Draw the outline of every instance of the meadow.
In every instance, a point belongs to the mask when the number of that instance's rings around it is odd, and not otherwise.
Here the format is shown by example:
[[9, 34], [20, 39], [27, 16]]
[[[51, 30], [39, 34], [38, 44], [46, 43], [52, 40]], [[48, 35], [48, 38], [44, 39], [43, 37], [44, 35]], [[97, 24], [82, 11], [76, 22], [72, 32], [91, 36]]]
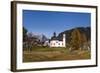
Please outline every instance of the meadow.
[[34, 49], [33, 47], [31, 51], [30, 51], [27, 49], [23, 51], [23, 62], [35, 62], [50, 61], [55, 61], [70, 60], [80, 60], [87, 59], [91, 59], [91, 55], [90, 54], [91, 52], [87, 50], [77, 50], [71, 51], [67, 49], [69, 48], [58, 48], [44, 47], [35, 47]]

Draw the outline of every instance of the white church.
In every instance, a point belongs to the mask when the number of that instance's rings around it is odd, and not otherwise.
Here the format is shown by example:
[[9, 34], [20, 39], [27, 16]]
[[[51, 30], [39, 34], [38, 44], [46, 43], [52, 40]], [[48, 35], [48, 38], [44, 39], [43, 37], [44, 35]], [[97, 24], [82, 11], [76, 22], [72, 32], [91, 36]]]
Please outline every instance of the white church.
[[63, 36], [62, 41], [58, 39], [56, 39], [50, 40], [49, 46], [52, 47], [66, 47], [66, 37], [64, 33]]

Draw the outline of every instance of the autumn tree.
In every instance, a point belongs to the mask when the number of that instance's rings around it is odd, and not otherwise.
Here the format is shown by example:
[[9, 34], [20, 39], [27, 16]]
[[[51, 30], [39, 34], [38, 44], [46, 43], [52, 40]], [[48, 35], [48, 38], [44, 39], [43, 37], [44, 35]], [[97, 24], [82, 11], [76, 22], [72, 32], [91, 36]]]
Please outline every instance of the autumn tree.
[[81, 45], [80, 49], [81, 49], [84, 48], [82, 49], [87, 49], [88, 45], [88, 42], [85, 34], [81, 34], [81, 41], [80, 45]]
[[88, 42], [87, 41], [87, 39], [85, 34], [82, 34], [81, 39], [82, 37], [81, 41], [82, 39], [82, 43]]
[[71, 34], [71, 42], [70, 43], [72, 47], [74, 50], [77, 50], [82, 46], [84, 45], [82, 44], [86, 42], [86, 36], [77, 29], [73, 30], [73, 32]]

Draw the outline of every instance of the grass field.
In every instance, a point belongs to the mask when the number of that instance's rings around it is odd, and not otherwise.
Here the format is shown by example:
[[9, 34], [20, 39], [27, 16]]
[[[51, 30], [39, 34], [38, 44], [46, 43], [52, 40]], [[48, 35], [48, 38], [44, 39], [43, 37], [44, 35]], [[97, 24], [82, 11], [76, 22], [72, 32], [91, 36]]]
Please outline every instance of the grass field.
[[60, 60], [58, 61], [63, 60], [77, 60], [86, 59], [90, 59], [91, 58], [90, 51], [84, 50], [82, 51], [78, 50], [70, 52], [67, 48], [56, 48], [42, 47], [36, 47], [38, 48], [33, 48], [32, 51], [24, 50], [23, 53], [23, 62], [33, 62], [48, 61], [56, 61]]

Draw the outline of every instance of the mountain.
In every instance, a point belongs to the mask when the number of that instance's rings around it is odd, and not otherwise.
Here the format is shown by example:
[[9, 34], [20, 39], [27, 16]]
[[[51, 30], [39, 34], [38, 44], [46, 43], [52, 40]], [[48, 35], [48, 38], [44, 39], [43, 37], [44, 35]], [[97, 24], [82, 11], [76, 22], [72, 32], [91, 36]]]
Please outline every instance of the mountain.
[[69, 43], [71, 40], [71, 33], [76, 29], [78, 29], [79, 30], [81, 34], [85, 34], [86, 37], [88, 41], [91, 39], [91, 28], [89, 27], [76, 27], [78, 28], [69, 29], [71, 30], [66, 30], [58, 34], [57, 38], [60, 40], [62, 40], [63, 36], [64, 33], [66, 36], [66, 43]]

